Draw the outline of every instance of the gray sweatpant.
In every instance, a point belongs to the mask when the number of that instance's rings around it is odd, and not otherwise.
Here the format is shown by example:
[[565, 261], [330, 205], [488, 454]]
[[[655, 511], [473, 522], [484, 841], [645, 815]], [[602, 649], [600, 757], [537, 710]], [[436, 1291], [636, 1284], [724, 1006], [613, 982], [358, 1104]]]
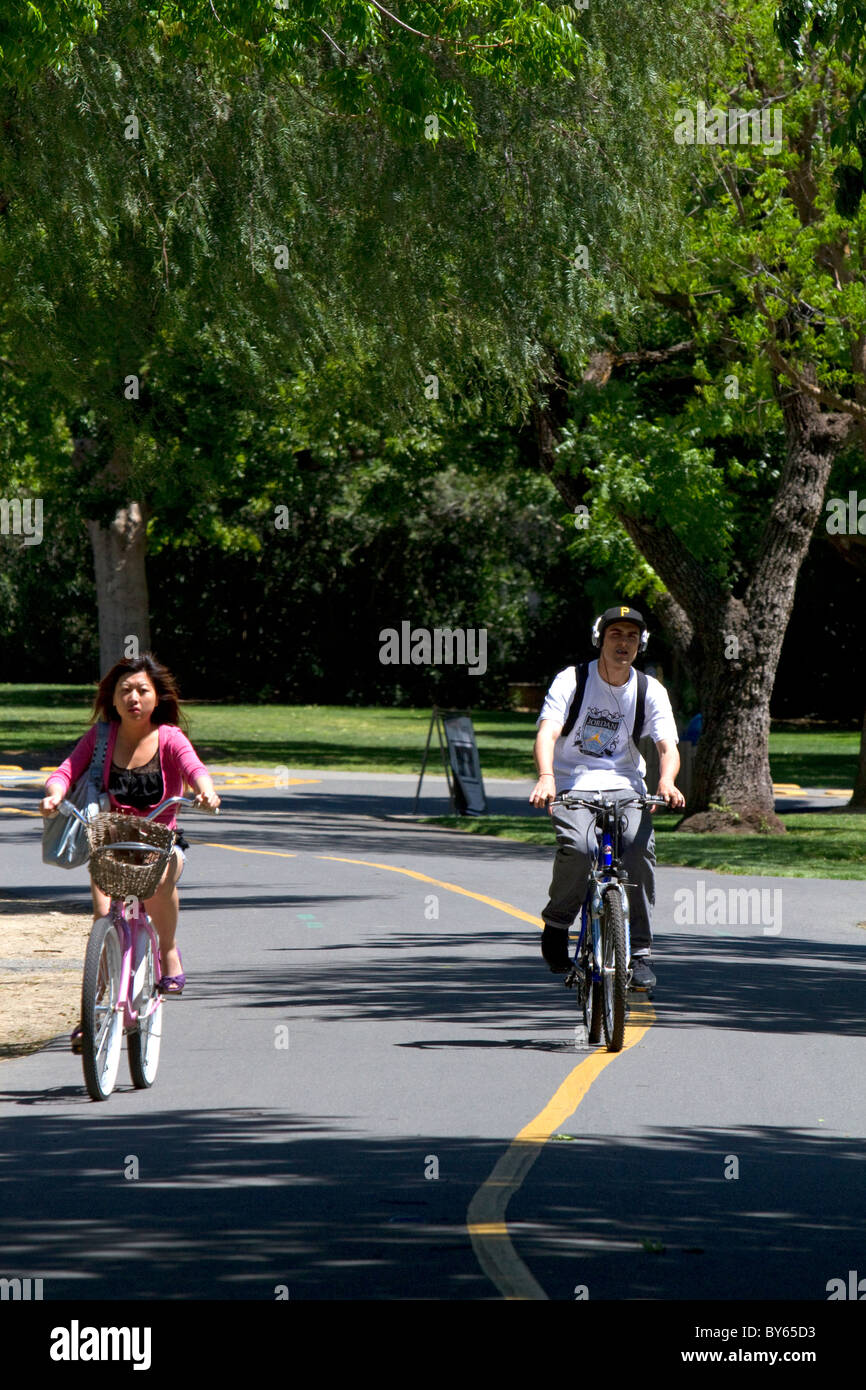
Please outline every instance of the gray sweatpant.
[[[578, 917], [586, 892], [591, 864], [597, 841], [594, 814], [584, 808], [566, 809], [560, 804], [554, 806], [552, 816], [556, 832], [557, 846], [548, 902], [540, 915], [547, 925], [568, 930]], [[622, 844], [622, 862], [628, 878], [634, 886], [628, 887], [632, 955], [649, 952], [652, 940], [652, 912], [655, 900], [654, 882], [655, 846], [652, 818], [649, 812], [632, 805], [626, 812]], [[635, 793], [623, 792], [619, 798], [615, 792], [606, 794], [612, 800], [627, 799]]]

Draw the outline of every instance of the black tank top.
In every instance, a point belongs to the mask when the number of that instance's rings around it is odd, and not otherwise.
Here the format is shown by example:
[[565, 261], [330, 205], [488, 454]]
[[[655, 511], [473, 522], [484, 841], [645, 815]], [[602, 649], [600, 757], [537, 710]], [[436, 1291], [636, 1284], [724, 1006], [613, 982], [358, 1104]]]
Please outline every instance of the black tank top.
[[112, 760], [108, 789], [112, 796], [123, 805], [144, 811], [158, 804], [164, 797], [164, 785], [159, 756], [159, 749], [147, 764], [135, 769], [123, 768]]
[[[136, 769], [123, 768], [112, 761], [110, 773], [108, 790], [122, 805], [145, 811], [158, 804], [165, 796], [158, 749], [153, 758], [145, 765]], [[175, 842], [181, 850], [185, 851], [190, 848], [181, 830], [177, 828]]]

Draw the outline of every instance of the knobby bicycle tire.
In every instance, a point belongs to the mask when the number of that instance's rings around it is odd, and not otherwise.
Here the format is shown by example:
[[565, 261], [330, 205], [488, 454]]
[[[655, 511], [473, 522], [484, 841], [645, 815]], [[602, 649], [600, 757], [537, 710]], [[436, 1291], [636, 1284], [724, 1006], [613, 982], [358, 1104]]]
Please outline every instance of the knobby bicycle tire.
[[[158, 979], [157, 961], [150, 935], [142, 924], [134, 929], [144, 934], [146, 941], [142, 963], [143, 977], [137, 1000], [140, 1021], [130, 1032], [127, 1039], [129, 1069], [133, 1085], [139, 1089], [149, 1088], [156, 1078], [159, 1063], [163, 1017], [163, 1006], [157, 989]], [[155, 996], [158, 1001], [156, 1009], [146, 1018], [142, 1017]]]
[[625, 928], [621, 899], [617, 890], [613, 889], [604, 894], [601, 922], [602, 980], [602, 1014], [605, 1040], [609, 1051], [619, 1051], [623, 1047], [627, 1001], [628, 963], [626, 959]]
[[92, 1100], [106, 1100], [115, 1086], [122, 1045], [123, 1018], [116, 1008], [119, 996], [122, 955], [120, 942], [113, 923], [109, 918], [101, 918], [94, 923], [87, 945], [82, 983], [81, 1014], [83, 1037], [82, 1061], [86, 1088]]
[[587, 1039], [590, 1044], [597, 1044], [601, 1041], [602, 1029], [602, 990], [601, 983], [593, 980], [593, 959], [591, 954], [586, 970], [584, 990], [584, 1021], [587, 1031]]

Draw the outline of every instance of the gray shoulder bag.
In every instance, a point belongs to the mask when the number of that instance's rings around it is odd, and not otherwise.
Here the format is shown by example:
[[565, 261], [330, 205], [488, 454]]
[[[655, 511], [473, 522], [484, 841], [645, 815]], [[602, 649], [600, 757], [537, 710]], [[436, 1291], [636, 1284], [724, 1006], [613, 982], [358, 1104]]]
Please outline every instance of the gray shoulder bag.
[[[43, 826], [42, 857], [44, 863], [67, 869], [78, 867], [88, 862], [90, 851], [85, 827], [75, 818], [58, 815], [45, 819]], [[66, 799], [90, 819], [100, 811], [110, 809], [110, 797], [101, 790], [102, 774], [110, 725], [101, 720], [97, 727], [97, 736], [91, 761], [87, 769], [70, 789]]]

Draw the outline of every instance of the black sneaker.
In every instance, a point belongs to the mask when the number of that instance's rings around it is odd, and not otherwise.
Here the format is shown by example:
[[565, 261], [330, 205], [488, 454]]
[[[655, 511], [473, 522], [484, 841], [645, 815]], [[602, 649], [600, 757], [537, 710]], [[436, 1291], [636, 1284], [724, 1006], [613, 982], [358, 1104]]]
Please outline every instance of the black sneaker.
[[572, 964], [569, 954], [568, 937], [567, 929], [557, 928], [546, 924], [543, 931], [541, 944], [542, 954], [552, 973], [567, 974]]
[[656, 977], [651, 968], [649, 956], [640, 955], [632, 957], [630, 964], [632, 974], [629, 989], [638, 992], [647, 992], [652, 990], [657, 983]]

